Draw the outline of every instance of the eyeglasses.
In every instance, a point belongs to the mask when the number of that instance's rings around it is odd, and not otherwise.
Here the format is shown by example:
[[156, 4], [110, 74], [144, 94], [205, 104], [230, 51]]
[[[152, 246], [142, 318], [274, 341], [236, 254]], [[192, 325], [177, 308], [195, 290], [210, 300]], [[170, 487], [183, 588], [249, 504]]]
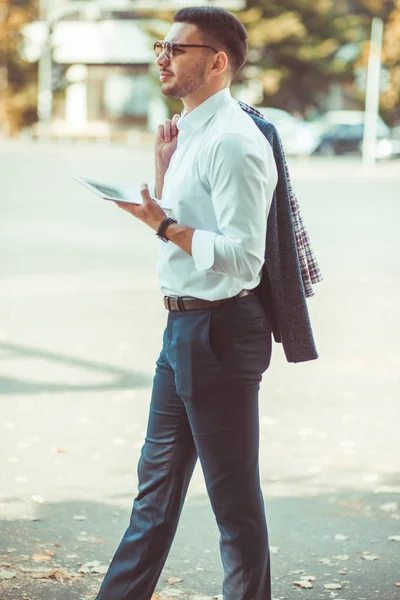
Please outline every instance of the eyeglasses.
[[197, 48], [207, 48], [211, 49], [216, 53], [219, 51], [213, 47], [207, 45], [187, 44], [177, 44], [166, 41], [164, 42], [156, 41], [154, 45], [154, 50], [157, 58], [159, 57], [164, 50], [166, 57], [170, 62], [173, 55], [175, 49], [196, 47]]

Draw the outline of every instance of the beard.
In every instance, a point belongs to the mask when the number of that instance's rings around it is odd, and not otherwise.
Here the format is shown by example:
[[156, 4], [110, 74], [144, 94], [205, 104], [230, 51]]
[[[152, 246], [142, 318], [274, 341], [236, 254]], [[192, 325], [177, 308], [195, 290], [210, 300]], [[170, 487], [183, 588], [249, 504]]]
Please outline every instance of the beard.
[[161, 92], [166, 96], [178, 99], [186, 97], [193, 93], [203, 85], [205, 81], [206, 67], [206, 61], [197, 64], [195, 68], [189, 73], [179, 75], [179, 80], [176, 80], [175, 83], [164, 83], [161, 88]]

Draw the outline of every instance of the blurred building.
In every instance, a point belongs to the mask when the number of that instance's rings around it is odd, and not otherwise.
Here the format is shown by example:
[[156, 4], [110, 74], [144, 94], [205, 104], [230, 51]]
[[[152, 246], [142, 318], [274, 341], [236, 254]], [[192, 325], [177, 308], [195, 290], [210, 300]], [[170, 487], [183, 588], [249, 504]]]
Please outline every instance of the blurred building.
[[60, 133], [63, 126], [70, 130], [86, 129], [88, 134], [108, 134], [126, 131], [132, 128], [152, 128], [155, 112], [163, 116], [163, 102], [152, 81], [150, 70], [154, 60], [152, 49], [153, 40], [145, 30], [147, 24], [136, 20], [122, 20], [108, 19], [95, 22], [83, 21], [61, 21], [54, 27], [53, 44], [53, 64], [66, 67], [65, 73], [66, 85], [64, 100], [55, 107], [54, 126]]
[[[167, 116], [167, 110], [160, 89], [153, 48], [155, 38], [164, 36], [170, 25], [161, 21], [142, 17], [143, 10], [176, 10], [188, 4], [182, 0], [65, 0], [42, 0], [42, 21], [26, 27], [26, 41], [25, 54], [28, 59], [42, 61], [42, 70], [51, 71], [41, 78], [40, 86], [51, 88], [40, 91], [49, 95], [51, 118], [47, 119], [53, 136], [108, 137], [128, 137], [138, 130], [155, 130], [157, 124]], [[212, 4], [229, 9], [244, 8], [244, 0], [221, 0]], [[210, 3], [197, 0], [197, 5]], [[46, 59], [46, 40], [48, 44], [48, 55]]]

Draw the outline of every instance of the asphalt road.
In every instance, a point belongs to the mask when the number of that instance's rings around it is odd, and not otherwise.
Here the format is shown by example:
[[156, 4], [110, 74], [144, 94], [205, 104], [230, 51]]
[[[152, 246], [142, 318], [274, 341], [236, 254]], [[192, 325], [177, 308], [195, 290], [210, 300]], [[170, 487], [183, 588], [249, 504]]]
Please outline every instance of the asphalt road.
[[[110, 148], [100, 145], [38, 145], [10, 143], [0, 145], [0, 407], [2, 418], [0, 425], [0, 600], [79, 600], [94, 597], [106, 567], [127, 525], [136, 486], [136, 465], [144, 436], [151, 383], [166, 318], [154, 273], [157, 245], [153, 232], [113, 205], [96, 198], [70, 178], [72, 174], [91, 175], [126, 182], [151, 181], [152, 155], [149, 145]], [[272, 364], [263, 381], [260, 403], [261, 437], [261, 472], [272, 547], [274, 594], [277, 599], [395, 600], [400, 597], [400, 525], [400, 332], [399, 309], [400, 275], [400, 162], [380, 164], [374, 172], [364, 171], [356, 159], [290, 161], [291, 172], [308, 228], [325, 277], [309, 304], [320, 359], [310, 363], [288, 365], [279, 346], [275, 344]], [[175, 542], [158, 587], [159, 599], [212, 597], [221, 593], [222, 574], [218, 551], [218, 533], [206, 494], [200, 470], [196, 469]], [[308, 577], [309, 590], [296, 587]], [[184, 580], [168, 584], [170, 576]]]

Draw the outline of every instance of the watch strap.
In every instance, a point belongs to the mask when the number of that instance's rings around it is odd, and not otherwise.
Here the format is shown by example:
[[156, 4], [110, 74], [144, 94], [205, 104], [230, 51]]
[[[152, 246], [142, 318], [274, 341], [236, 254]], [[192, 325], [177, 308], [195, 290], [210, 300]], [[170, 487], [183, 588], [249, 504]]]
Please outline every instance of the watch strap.
[[165, 234], [169, 226], [174, 223], [177, 223], [177, 221], [171, 217], [167, 217], [165, 218], [164, 218], [159, 227], [156, 233], [157, 237], [158, 237], [163, 241], [167, 243], [169, 241]]

